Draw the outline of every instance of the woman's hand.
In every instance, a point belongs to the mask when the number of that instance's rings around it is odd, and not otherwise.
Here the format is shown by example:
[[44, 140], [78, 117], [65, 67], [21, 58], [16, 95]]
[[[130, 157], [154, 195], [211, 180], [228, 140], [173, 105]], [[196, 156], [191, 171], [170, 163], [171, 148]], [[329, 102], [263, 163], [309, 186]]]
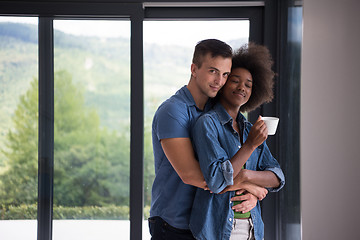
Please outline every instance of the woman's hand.
[[250, 193], [245, 193], [244, 195], [238, 196], [231, 198], [231, 201], [244, 201], [239, 204], [233, 206], [232, 209], [236, 212], [240, 212], [244, 213], [248, 212], [253, 209], [256, 205], [258, 200], [256, 196], [255, 196]]
[[252, 126], [248, 136], [244, 144], [247, 144], [253, 148], [251, 149], [254, 149], [261, 145], [267, 138], [268, 136], [268, 131], [266, 125], [262, 119], [261, 121], [261, 116], [259, 116], [257, 120], [253, 126]]

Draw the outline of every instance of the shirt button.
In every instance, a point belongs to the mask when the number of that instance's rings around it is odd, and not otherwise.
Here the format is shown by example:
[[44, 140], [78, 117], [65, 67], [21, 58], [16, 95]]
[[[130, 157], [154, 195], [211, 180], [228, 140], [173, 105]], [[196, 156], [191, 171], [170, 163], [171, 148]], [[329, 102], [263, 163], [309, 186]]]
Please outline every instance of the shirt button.
[[229, 218], [230, 223], [232, 220], [232, 218]]
[[239, 144], [238, 148], [240, 149], [241, 147]]

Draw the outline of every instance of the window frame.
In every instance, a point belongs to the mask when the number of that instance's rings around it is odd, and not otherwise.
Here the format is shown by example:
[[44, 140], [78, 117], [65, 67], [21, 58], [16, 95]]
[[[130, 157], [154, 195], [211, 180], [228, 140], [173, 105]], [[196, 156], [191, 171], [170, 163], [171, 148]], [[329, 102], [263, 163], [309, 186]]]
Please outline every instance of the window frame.
[[[32, 16], [39, 17], [39, 124], [38, 215], [38, 240], [52, 239], [52, 209], [54, 161], [53, 157], [54, 123], [54, 111], [53, 107], [54, 97], [53, 34], [53, 20], [57, 18], [85, 19], [113, 19], [130, 18], [131, 24], [131, 96], [130, 183], [130, 239], [142, 239], [143, 211], [143, 175], [144, 141], [143, 137], [144, 127], [143, 34], [142, 29], [144, 20], [165, 19], [206, 19], [213, 18], [217, 19], [244, 18], [250, 20], [250, 40], [268, 46], [275, 62], [274, 69], [281, 76], [276, 79], [282, 82], [275, 85], [275, 98], [273, 102], [265, 105], [249, 115], [250, 121], [255, 121], [258, 114], [280, 116], [282, 124], [278, 134], [268, 139], [268, 144], [272, 152], [282, 165], [288, 167], [285, 157], [293, 156], [299, 165], [299, 132], [295, 131], [293, 138], [284, 135], [280, 138], [281, 132], [290, 131], [299, 127], [298, 121], [300, 117], [299, 108], [300, 95], [298, 91], [295, 95], [294, 105], [286, 107], [288, 100], [294, 96], [289, 95], [290, 89], [286, 88], [287, 84], [296, 88], [300, 81], [299, 79], [286, 79], [282, 76], [291, 75], [287, 69], [285, 60], [291, 57], [290, 49], [279, 47], [280, 43], [288, 47], [289, 42], [287, 38], [288, 16], [288, 8], [293, 5], [291, 0], [283, 1], [266, 0], [262, 1], [197, 2], [195, 7], [192, 2], [183, 2], [179, 5], [171, 4], [167, 1], [158, 1], [154, 4], [139, 2], [112, 1], [105, 3], [84, 0], [72, 2], [58, 1], [44, 2], [0, 1], [0, 15], [9, 16]], [[265, 232], [265, 239], [281, 239], [286, 223], [282, 222], [280, 205], [283, 201], [284, 195], [280, 194], [270, 195], [262, 202], [264, 223], [268, 226]], [[279, 147], [290, 143], [295, 147], [295, 154], [290, 154], [286, 148]], [[291, 124], [287, 117], [290, 112], [296, 124]], [[296, 193], [299, 200], [301, 193]], [[300, 214], [296, 220], [300, 222]]]

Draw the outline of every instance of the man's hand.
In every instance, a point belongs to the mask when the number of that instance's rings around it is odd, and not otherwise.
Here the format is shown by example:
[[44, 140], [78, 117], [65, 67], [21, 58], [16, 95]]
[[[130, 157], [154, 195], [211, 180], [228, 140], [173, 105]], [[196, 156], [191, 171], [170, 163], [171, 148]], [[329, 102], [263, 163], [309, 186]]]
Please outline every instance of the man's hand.
[[253, 209], [256, 205], [258, 200], [255, 196], [250, 193], [245, 193], [244, 195], [238, 196], [231, 198], [231, 201], [244, 201], [232, 207], [232, 209], [236, 212], [240, 212], [244, 213], [248, 212]]

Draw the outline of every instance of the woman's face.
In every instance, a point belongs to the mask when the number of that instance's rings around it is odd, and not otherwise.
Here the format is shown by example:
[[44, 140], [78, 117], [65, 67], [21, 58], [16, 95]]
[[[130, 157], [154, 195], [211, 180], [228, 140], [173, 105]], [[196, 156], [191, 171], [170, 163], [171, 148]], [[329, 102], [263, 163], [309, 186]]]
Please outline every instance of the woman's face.
[[251, 73], [247, 70], [243, 68], [237, 68], [232, 70], [225, 85], [223, 87], [221, 91], [221, 101], [226, 104], [235, 107], [239, 107], [246, 103], [249, 99], [251, 95], [252, 91], [253, 81]]

